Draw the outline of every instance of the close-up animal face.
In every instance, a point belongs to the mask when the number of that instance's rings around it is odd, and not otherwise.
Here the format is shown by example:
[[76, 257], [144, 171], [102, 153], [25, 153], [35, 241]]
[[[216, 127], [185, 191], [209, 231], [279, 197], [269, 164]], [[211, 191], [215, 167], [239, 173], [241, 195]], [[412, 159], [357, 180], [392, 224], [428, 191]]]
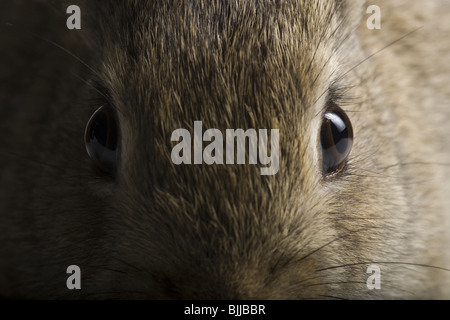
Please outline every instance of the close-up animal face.
[[[450, 43], [444, 40], [450, 25], [442, 18], [450, 9], [442, 0], [430, 5], [424, 1], [322, 1], [131, 1], [20, 1], [10, 0], [0, 5], [0, 77], [5, 84], [0, 89], [0, 298], [77, 299], [373, 299], [449, 298], [450, 262], [447, 258], [450, 156], [445, 125], [449, 118]], [[375, 18], [379, 27], [369, 28]]]

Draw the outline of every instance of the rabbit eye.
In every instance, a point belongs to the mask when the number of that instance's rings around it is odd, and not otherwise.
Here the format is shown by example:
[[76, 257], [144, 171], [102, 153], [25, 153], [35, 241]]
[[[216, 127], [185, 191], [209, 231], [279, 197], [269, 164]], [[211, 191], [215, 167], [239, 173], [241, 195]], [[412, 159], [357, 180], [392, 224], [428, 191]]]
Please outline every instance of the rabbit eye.
[[353, 131], [351, 123], [347, 115], [341, 108], [336, 105], [332, 105], [326, 112], [324, 115], [320, 132], [320, 143], [322, 167], [323, 175], [327, 176], [332, 175], [341, 171], [351, 150], [353, 142]]
[[86, 127], [85, 134], [85, 144], [87, 152], [97, 169], [102, 173], [108, 175], [114, 175], [116, 171], [118, 155], [118, 129], [114, 112], [109, 105], [104, 105], [97, 110], [90, 118]]

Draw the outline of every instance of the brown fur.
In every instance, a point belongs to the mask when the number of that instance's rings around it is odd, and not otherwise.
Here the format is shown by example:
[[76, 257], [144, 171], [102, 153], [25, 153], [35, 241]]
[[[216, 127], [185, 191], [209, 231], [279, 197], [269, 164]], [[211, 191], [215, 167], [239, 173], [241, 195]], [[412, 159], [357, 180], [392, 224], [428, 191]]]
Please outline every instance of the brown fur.
[[[450, 268], [447, 258], [449, 201], [449, 140], [445, 131], [450, 112], [448, 21], [444, 19], [450, 8], [444, 1], [377, 1], [382, 10], [382, 30], [367, 30], [365, 1], [128, 1], [78, 1], [82, 9], [82, 31], [66, 30], [64, 8], [54, 11], [39, 1], [15, 1], [1, 4], [1, 21], [9, 21], [18, 27], [1, 27], [0, 76], [3, 84], [0, 93], [1, 119], [0, 172], [0, 296], [31, 298], [229, 298], [236, 299], [369, 298], [448, 298], [449, 271], [435, 267]], [[177, 127], [192, 130], [193, 120], [202, 120], [204, 128], [280, 129], [280, 170], [275, 176], [261, 176], [256, 165], [174, 165], [170, 159], [170, 135]], [[115, 181], [100, 178], [92, 169], [83, 144], [83, 131], [90, 116], [105, 100], [116, 108], [120, 131], [120, 165]], [[352, 120], [355, 141], [345, 170], [333, 179], [322, 179], [318, 151], [318, 136], [324, 107], [330, 99], [342, 106]], [[82, 269], [82, 291], [67, 291], [65, 269], [74, 263]], [[366, 268], [372, 263], [382, 268], [381, 290], [368, 290]], [[89, 67], [44, 39], [53, 40], [87, 63]]]

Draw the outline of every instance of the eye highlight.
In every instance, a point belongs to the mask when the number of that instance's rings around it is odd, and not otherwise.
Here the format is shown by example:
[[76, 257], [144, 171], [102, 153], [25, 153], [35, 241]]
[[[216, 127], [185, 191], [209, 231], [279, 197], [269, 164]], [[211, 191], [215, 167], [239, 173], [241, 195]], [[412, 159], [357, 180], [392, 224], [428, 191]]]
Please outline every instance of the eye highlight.
[[345, 112], [337, 105], [333, 104], [325, 113], [322, 122], [320, 133], [320, 146], [321, 152], [322, 172], [324, 176], [331, 176], [341, 171], [345, 164], [352, 147], [353, 141], [353, 131], [351, 123]]
[[117, 169], [118, 149], [118, 128], [114, 112], [109, 105], [103, 105], [90, 118], [86, 127], [85, 134], [85, 144], [87, 152], [96, 168], [102, 173], [106, 175], [114, 175]]

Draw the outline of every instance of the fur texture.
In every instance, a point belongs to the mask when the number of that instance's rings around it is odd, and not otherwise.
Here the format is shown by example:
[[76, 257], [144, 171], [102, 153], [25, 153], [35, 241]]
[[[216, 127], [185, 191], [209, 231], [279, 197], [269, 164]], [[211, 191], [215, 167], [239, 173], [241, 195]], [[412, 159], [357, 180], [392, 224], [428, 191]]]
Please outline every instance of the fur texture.
[[[70, 31], [65, 28], [65, 4], [55, 3], [53, 9], [42, 1], [11, 1], [1, 3], [0, 94], [1, 119], [0, 124], [0, 295], [6, 297], [37, 298], [130, 298], [193, 299], [450, 298], [449, 285], [448, 237], [450, 156], [446, 126], [450, 117], [450, 81], [448, 4], [444, 1], [376, 1], [382, 12], [382, 30], [367, 30], [365, 1], [162, 1], [78, 1], [82, 11], [82, 31]], [[171, 133], [178, 128], [192, 129], [194, 120], [202, 120], [204, 128], [280, 129], [280, 170], [275, 176], [261, 176], [256, 165], [174, 165], [171, 160]], [[105, 102], [114, 107], [120, 128], [120, 150], [119, 169], [115, 180], [105, 180], [93, 171], [83, 143], [84, 128], [91, 114]], [[349, 116], [354, 130], [354, 144], [344, 172], [333, 179], [323, 179], [320, 169], [319, 132], [324, 109], [329, 101], [339, 104]], [[66, 287], [66, 267], [75, 264], [82, 269], [82, 291], [69, 291]], [[366, 268], [373, 263], [381, 268], [381, 290], [368, 290]]]

